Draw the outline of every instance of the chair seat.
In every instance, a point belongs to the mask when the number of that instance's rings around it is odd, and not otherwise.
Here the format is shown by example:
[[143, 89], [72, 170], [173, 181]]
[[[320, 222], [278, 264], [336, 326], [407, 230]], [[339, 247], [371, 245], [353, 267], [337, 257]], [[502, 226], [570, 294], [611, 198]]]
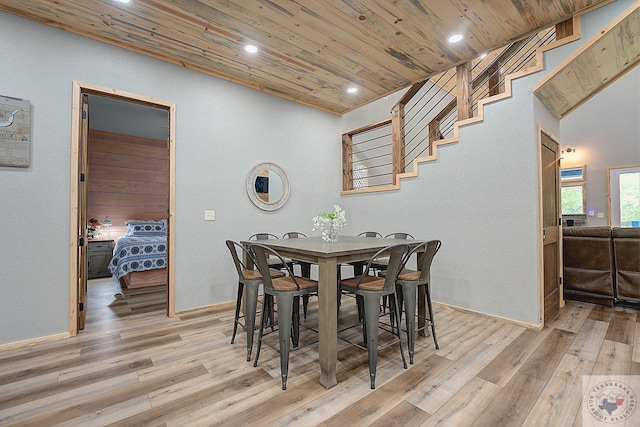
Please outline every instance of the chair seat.
[[318, 282], [314, 280], [298, 276], [295, 277], [295, 281], [291, 276], [287, 276], [282, 278], [276, 278], [272, 281], [273, 289], [277, 291], [297, 291], [296, 280], [301, 290], [302, 289], [317, 288]]
[[373, 291], [379, 291], [383, 289], [385, 281], [384, 278], [373, 276], [368, 275], [363, 277], [358, 288], [358, 283], [361, 277], [356, 277], [349, 279], [341, 280], [340, 283], [343, 286], [355, 289], [359, 289]]
[[[243, 271], [243, 278], [247, 280], [260, 280], [262, 279], [262, 275], [256, 270], [247, 270]], [[277, 270], [271, 269], [270, 268], [271, 277], [274, 278], [280, 278], [285, 276], [285, 273], [282, 272]]]
[[[404, 281], [416, 281], [420, 280], [421, 272], [407, 269], [403, 269], [398, 275], [397, 280]], [[383, 278], [386, 277], [386, 271], [382, 271], [378, 273], [378, 276]]]
[[388, 266], [389, 259], [387, 258], [383, 258], [375, 260], [371, 264], [371, 268], [381, 270], [385, 270]]
[[291, 267], [293, 264], [293, 260], [286, 258], [284, 263], [280, 260], [276, 258], [268, 258], [267, 260], [267, 264], [269, 264], [269, 268], [274, 268], [277, 270], [283, 269], [287, 268], [287, 266]]
[[422, 271], [417, 271], [405, 269], [403, 269], [400, 273], [397, 278], [397, 280], [402, 281], [416, 281], [420, 280], [421, 272]]

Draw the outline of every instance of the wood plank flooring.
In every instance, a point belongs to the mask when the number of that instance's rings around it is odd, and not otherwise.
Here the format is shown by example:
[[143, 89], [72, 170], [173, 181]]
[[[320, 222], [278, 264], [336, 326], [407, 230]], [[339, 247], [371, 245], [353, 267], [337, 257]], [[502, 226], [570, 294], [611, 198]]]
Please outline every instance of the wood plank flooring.
[[[318, 384], [317, 343], [291, 352], [288, 391], [281, 391], [278, 352], [264, 345], [258, 366], [246, 361], [246, 333], [240, 332], [234, 345], [230, 344], [233, 321], [233, 306], [227, 304], [169, 319], [165, 315], [165, 288], [123, 290], [109, 279], [89, 281], [87, 328], [76, 338], [27, 346], [0, 352], [0, 425], [147, 426], [212, 426], [223, 425], [262, 426], [394, 426], [581, 426], [582, 375], [637, 375], [640, 371], [640, 332], [638, 311], [630, 308], [612, 308], [568, 301], [540, 332], [488, 317], [463, 312], [435, 304], [436, 328], [441, 349], [435, 351], [431, 337], [418, 337], [414, 364], [404, 371], [396, 344], [379, 352], [376, 390], [369, 389], [367, 353], [340, 340], [338, 346], [337, 385], [328, 391]], [[354, 300], [345, 296], [339, 318], [343, 325], [356, 319]], [[317, 319], [316, 301], [312, 298], [305, 323], [313, 327]], [[313, 340], [314, 335], [309, 330], [302, 335], [303, 341]], [[354, 330], [345, 333], [356, 339], [360, 333]]]

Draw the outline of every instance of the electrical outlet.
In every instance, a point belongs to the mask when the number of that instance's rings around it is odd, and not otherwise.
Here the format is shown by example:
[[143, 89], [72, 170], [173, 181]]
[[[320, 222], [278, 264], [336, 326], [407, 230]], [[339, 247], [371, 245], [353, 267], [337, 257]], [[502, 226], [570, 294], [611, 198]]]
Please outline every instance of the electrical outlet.
[[205, 221], [214, 221], [215, 219], [215, 211], [211, 210], [206, 210], [204, 216]]
[[597, 217], [600, 218], [604, 218], [604, 213], [597, 213]]

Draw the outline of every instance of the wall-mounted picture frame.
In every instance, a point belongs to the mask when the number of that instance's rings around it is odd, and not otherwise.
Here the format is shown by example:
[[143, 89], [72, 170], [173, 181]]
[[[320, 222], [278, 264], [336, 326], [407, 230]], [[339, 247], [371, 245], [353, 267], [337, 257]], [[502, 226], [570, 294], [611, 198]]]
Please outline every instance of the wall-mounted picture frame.
[[28, 167], [30, 164], [31, 140], [31, 103], [27, 100], [0, 95], [0, 166], [19, 167]]

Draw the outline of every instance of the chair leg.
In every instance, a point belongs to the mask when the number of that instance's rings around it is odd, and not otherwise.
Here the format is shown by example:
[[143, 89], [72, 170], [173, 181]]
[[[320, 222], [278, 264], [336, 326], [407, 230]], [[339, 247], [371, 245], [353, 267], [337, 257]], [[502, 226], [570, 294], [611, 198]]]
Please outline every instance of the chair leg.
[[369, 370], [371, 389], [375, 389], [375, 381], [377, 366], [378, 327], [380, 304], [380, 296], [372, 293], [364, 293], [364, 306], [365, 328], [367, 331], [367, 339], [366, 343], [368, 352]]
[[233, 344], [235, 339], [239, 318], [244, 284], [242, 282], [238, 282], [238, 290], [236, 306], [235, 314], [233, 331], [231, 340], [231, 344]]
[[404, 369], [407, 369], [407, 365], [403, 349], [402, 336], [401, 334], [400, 323], [399, 309], [397, 293], [389, 295], [390, 309], [390, 316], [395, 317], [398, 326], [397, 330], [397, 334], [399, 341], [399, 346]]
[[302, 262], [300, 263], [301, 267], [301, 272], [302, 276], [306, 278], [310, 278], [311, 266], [311, 264], [306, 262]]
[[278, 295], [277, 299], [278, 309], [278, 321], [279, 325], [278, 329], [279, 339], [280, 359], [282, 383], [282, 390], [286, 390], [286, 386], [288, 374], [289, 354], [290, 349], [289, 344], [291, 337], [293, 302], [293, 295], [291, 294], [284, 293]]
[[[367, 347], [367, 326], [365, 321], [364, 323], [365, 315], [365, 309], [362, 295], [355, 295], [357, 307], [358, 315], [358, 321], [363, 323], [363, 343], [364, 347]], [[378, 308], [378, 314], [379, 312], [379, 306]]]
[[293, 299], [292, 321], [291, 330], [291, 336], [294, 349], [297, 348], [299, 344], [299, 335], [300, 313], [300, 297], [296, 295]]
[[[301, 273], [302, 277], [309, 278], [310, 278], [311, 265], [312, 264], [304, 262], [300, 262], [301, 269]], [[307, 312], [308, 304], [310, 296], [308, 295], [303, 295], [303, 309], [304, 317], [306, 320], [307, 316]]]
[[245, 325], [247, 336], [247, 361], [250, 361], [253, 344], [255, 328], [255, 320], [257, 308], [258, 286], [249, 284], [246, 288], [246, 304]]
[[310, 296], [308, 295], [303, 295], [302, 300], [303, 298], [303, 314], [305, 320], [307, 317], [307, 311], [309, 299]]
[[430, 293], [429, 284], [425, 285], [425, 291], [427, 300], [429, 316], [429, 320], [431, 324], [432, 336], [433, 336], [434, 344], [436, 349], [439, 349], [439, 347], [436, 336], [434, 318], [432, 304]]
[[404, 305], [404, 301], [402, 289], [402, 286], [398, 284], [395, 285], [396, 289], [396, 294], [398, 302], [400, 319], [402, 320], [403, 311]]
[[416, 301], [416, 286], [411, 284], [403, 283], [402, 288], [403, 300], [405, 308], [406, 325], [407, 333], [408, 348], [410, 364], [414, 364], [415, 334]]
[[259, 337], [256, 353], [253, 367], [257, 367], [258, 362], [262, 344], [264, 329], [266, 326], [272, 311], [266, 307], [270, 307], [272, 299], [271, 295], [264, 294], [263, 301], [263, 310], [262, 310], [260, 326]]

